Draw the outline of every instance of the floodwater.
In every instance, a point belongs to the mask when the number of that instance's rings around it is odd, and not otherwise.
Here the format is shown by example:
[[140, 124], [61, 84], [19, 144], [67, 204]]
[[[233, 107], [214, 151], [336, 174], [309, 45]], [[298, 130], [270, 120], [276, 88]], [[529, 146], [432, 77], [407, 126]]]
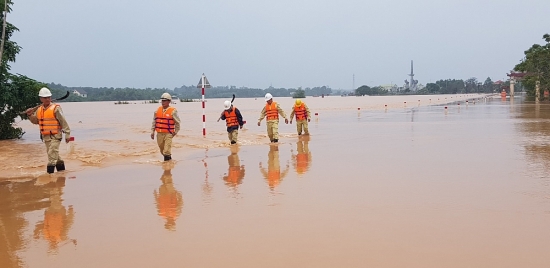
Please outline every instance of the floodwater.
[[[69, 170], [51, 175], [45, 174], [46, 155], [36, 127], [25, 121], [17, 123], [27, 132], [21, 141], [0, 141], [0, 267], [399, 267], [550, 267], [550, 110], [550, 104], [526, 102], [519, 98], [503, 100], [482, 95], [433, 95], [427, 96], [357, 97], [309, 97], [304, 99], [314, 115], [310, 123], [311, 136], [297, 136], [294, 125], [280, 124], [280, 145], [270, 145], [265, 133], [265, 120], [259, 128], [256, 123], [264, 99], [236, 99], [234, 103], [241, 111], [247, 123], [239, 133], [239, 146], [229, 146], [224, 123], [217, 121], [224, 99], [209, 99], [206, 104], [206, 137], [202, 137], [202, 112], [200, 103], [175, 103], [183, 123], [181, 132], [174, 140], [173, 161], [164, 164], [155, 142], [149, 136], [153, 113], [158, 105], [137, 101], [127, 105], [115, 105], [111, 102], [93, 103], [62, 103], [76, 142], [59, 148]], [[289, 115], [293, 100], [289, 98], [275, 98]]]

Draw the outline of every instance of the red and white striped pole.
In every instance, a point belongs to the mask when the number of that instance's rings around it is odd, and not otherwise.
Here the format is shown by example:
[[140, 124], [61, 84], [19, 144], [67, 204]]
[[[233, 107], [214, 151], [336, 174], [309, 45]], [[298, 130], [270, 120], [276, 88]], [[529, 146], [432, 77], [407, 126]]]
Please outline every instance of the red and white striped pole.
[[197, 88], [201, 88], [202, 90], [202, 106], [203, 112], [202, 116], [203, 126], [203, 136], [207, 135], [206, 134], [205, 114], [205, 88], [209, 88], [211, 87], [208, 80], [204, 74], [205, 73], [203, 73], [199, 82], [197, 86]]
[[202, 107], [203, 115], [202, 113], [203, 127], [203, 136], [207, 135], [206, 134], [205, 116], [205, 75], [203, 74], [201, 78], [202, 92]]

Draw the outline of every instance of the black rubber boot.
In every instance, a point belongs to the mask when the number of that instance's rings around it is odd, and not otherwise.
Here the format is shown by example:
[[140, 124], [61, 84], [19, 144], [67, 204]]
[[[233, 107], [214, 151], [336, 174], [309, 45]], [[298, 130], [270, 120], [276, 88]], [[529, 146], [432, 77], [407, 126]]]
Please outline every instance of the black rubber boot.
[[273, 142], [276, 143], [278, 142], [278, 139], [274, 139]]
[[65, 169], [65, 167], [64, 162], [57, 162], [56, 166], [55, 166], [58, 172], [60, 171], [64, 171]]
[[54, 173], [55, 166], [49, 166], [48, 164], [47, 169], [47, 173], [51, 174]]
[[231, 141], [231, 144], [236, 144], [236, 141]]
[[164, 161], [168, 161], [171, 160], [171, 155], [164, 155]]

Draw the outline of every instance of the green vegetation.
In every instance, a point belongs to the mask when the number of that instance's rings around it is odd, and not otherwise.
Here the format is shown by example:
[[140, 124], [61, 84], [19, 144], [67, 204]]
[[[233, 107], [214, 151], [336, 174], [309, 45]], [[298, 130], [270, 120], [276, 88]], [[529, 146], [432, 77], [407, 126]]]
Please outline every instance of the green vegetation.
[[[169, 92], [174, 98], [179, 98], [181, 102], [199, 102], [202, 97], [201, 89], [194, 86], [183, 86], [172, 90], [165, 88], [148, 88], [144, 89], [134, 88], [114, 88], [70, 87], [54, 83], [50, 83], [46, 86], [51, 89], [54, 96], [62, 96], [68, 91], [72, 93], [74, 90], [87, 93], [87, 97], [82, 97], [72, 94], [65, 101], [71, 102], [88, 101], [120, 101], [143, 100], [152, 100], [151, 103], [157, 103], [162, 93]], [[292, 88], [276, 88], [270, 87], [265, 89], [249, 88], [245, 87], [237, 88], [233, 86], [220, 86], [206, 89], [206, 98], [231, 98], [233, 94], [242, 97], [263, 97], [266, 93], [270, 93], [276, 97], [288, 97], [300, 90], [303, 91], [304, 96], [318, 96], [323, 95], [328, 96], [333, 92], [331, 88], [325, 86], [319, 87], [301, 89], [301, 88], [296, 89]]]
[[527, 94], [534, 97], [535, 93], [536, 80], [540, 82], [540, 89], [541, 95], [544, 90], [550, 90], [550, 34], [544, 34], [543, 39], [547, 43], [544, 45], [534, 44], [529, 49], [524, 52], [525, 58], [518, 64], [514, 68], [515, 71], [524, 72], [528, 74], [522, 79], [522, 83], [526, 90]]
[[301, 87], [299, 88], [293, 93], [292, 97], [295, 98], [303, 98], [307, 97], [305, 96], [305, 92]]
[[87, 92], [87, 97], [81, 97], [73, 94], [65, 101], [120, 101], [143, 100], [158, 100], [162, 94], [166, 92], [171, 92], [171, 90], [164, 88], [157, 88], [153, 89], [149, 88], [144, 89], [132, 88], [108, 88], [104, 87], [100, 88], [84, 87], [69, 87], [58, 84], [50, 83], [46, 86], [52, 90], [52, 94], [57, 95], [55, 94], [63, 95], [67, 91], [72, 92], [75, 90]]
[[355, 95], [358, 96], [362, 96], [367, 95], [371, 96], [378, 95], [386, 95], [388, 94], [388, 90], [386, 90], [381, 87], [371, 87], [364, 85], [355, 90]]
[[[15, 127], [13, 125], [20, 112], [39, 104], [39, 100], [37, 96], [39, 89], [44, 85], [36, 81], [23, 75], [10, 73], [10, 62], [15, 62], [16, 56], [22, 48], [14, 42], [10, 40], [14, 32], [19, 30], [15, 26], [8, 22], [6, 24], [3, 47], [0, 62], [0, 136], [0, 140], [9, 139], [21, 138], [24, 133], [21, 128]], [[4, 21], [4, 1], [2, 1], [0, 7], [0, 21]], [[8, 1], [8, 12], [11, 11], [11, 1]]]
[[[265, 89], [242, 87], [238, 88], [234, 86], [220, 86], [207, 89], [205, 93], [208, 98], [223, 98], [230, 99], [234, 93], [238, 97], [243, 97], [247, 98], [255, 97], [259, 98], [264, 97], [266, 93], [270, 93], [275, 97], [289, 97], [301, 88], [279, 88], [269, 87]], [[182, 86], [174, 89], [174, 93], [181, 98], [197, 99], [201, 99], [201, 90], [195, 86]], [[332, 94], [332, 88], [325, 86], [308, 88], [302, 89], [305, 96], [320, 96], [324, 94], [326, 96]]]

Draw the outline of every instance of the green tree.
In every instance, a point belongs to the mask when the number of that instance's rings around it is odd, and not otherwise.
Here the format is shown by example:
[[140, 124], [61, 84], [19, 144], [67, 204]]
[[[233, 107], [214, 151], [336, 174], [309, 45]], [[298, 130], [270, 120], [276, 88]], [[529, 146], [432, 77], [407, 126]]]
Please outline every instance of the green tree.
[[[5, 27], [3, 43], [3, 47], [0, 65], [0, 140], [5, 139], [9, 139], [20, 138], [24, 133], [21, 128], [14, 127], [13, 124], [21, 111], [38, 104], [38, 100], [37, 96], [39, 89], [44, 85], [34, 80], [22, 75], [14, 75], [9, 73], [10, 67], [9, 63], [15, 61], [16, 56], [22, 48], [14, 42], [10, 40], [14, 32], [19, 30], [15, 26], [8, 22]], [[7, 0], [7, 10], [5, 10], [5, 1], [0, 0], [1, 21], [4, 21], [6, 14], [11, 11], [11, 1]]]
[[464, 91], [465, 85], [463, 80], [449, 79], [445, 79], [447, 80], [440, 80], [436, 81], [436, 83], [440, 88], [440, 93], [443, 94], [456, 94]]
[[464, 92], [461, 93], [473, 93], [478, 91], [478, 86], [479, 84], [477, 78], [473, 77], [464, 81]]
[[426, 90], [427, 90], [429, 94], [436, 94], [440, 92], [440, 86], [434, 83], [428, 83], [426, 86]]
[[305, 98], [305, 91], [303, 89], [299, 88], [293, 93], [293, 98]]
[[529, 74], [524, 77], [522, 83], [525, 88], [528, 95], [533, 96], [535, 95], [535, 89], [536, 81], [540, 81], [540, 85], [541, 91], [550, 89], [550, 34], [544, 34], [543, 37], [546, 43], [545, 45], [534, 44], [529, 49], [524, 52], [525, 58], [518, 64], [514, 68], [515, 71], [525, 72]]
[[356, 96], [360, 96], [369, 95], [366, 93], [370, 91], [370, 87], [366, 85], [364, 85], [360, 87], [355, 90], [355, 94]]
[[483, 92], [486, 93], [492, 93], [494, 91], [495, 87], [494, 83], [493, 82], [490, 77], [487, 77], [483, 84]]
[[371, 96], [378, 95], [386, 95], [388, 94], [388, 90], [384, 89], [383, 88], [378, 86], [376, 87], [370, 87], [366, 85], [364, 85], [356, 89], [355, 94], [357, 96], [362, 96], [367, 95]]

